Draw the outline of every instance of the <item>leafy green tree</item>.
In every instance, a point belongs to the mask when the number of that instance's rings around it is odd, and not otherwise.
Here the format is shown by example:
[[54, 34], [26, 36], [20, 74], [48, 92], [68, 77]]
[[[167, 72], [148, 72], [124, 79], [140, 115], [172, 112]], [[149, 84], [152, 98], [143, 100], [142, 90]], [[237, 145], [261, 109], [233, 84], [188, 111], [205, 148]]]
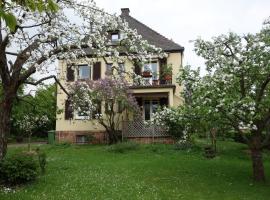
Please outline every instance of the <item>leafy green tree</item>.
[[[19, 138], [23, 137], [27, 135], [28, 136], [33, 134], [39, 136], [44, 136], [48, 130], [52, 130], [55, 129], [55, 125], [56, 115], [55, 117], [56, 109], [56, 88], [55, 83], [51, 85], [41, 87], [36, 91], [35, 95], [29, 95], [22, 97], [23, 93], [15, 102], [12, 112], [11, 134]], [[36, 124], [32, 124], [32, 123], [28, 126], [22, 124], [27, 122], [27, 118], [31, 118], [33, 122], [37, 122]], [[48, 120], [44, 120], [41, 124], [39, 119], [43, 119], [45, 115]]]
[[180, 83], [184, 82], [190, 86], [191, 95], [190, 112], [196, 113], [200, 120], [208, 124], [209, 128], [219, 127], [221, 125], [226, 125], [232, 128], [243, 137], [251, 152], [251, 156], [254, 180], [259, 181], [265, 180], [262, 151], [269, 144], [270, 136], [269, 128], [270, 120], [270, 24], [270, 18], [265, 22], [261, 31], [255, 34], [249, 34], [241, 36], [231, 32], [227, 35], [222, 35], [215, 37], [210, 41], [205, 41], [199, 38], [195, 42], [195, 52], [206, 60], [206, 64], [208, 73], [202, 77], [197, 76], [191, 77], [186, 73], [181, 73], [186, 76], [180, 76]]
[[32, 11], [40, 11], [38, 12], [49, 11], [56, 12], [58, 8], [57, 3], [53, 0], [0, 0], [0, 19], [2, 18], [5, 22], [8, 27], [9, 27], [11, 31], [14, 31], [16, 28], [17, 24], [17, 20], [14, 14], [10, 11], [13, 5], [14, 6], [16, 4], [21, 6]]

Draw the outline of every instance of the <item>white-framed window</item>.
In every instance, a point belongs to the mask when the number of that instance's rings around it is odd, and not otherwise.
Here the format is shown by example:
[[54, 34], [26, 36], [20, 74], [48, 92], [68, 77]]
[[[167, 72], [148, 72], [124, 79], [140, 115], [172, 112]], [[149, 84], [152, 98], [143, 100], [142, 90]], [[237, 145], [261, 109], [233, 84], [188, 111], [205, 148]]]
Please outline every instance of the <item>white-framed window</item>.
[[78, 65], [78, 80], [79, 80], [91, 79], [92, 73], [91, 75], [92, 71], [91, 73], [91, 67], [89, 65], [85, 64], [83, 65]]
[[111, 41], [114, 42], [118, 42], [120, 40], [119, 33], [112, 33], [111, 36]]
[[152, 79], [154, 80], [158, 80], [159, 76], [158, 71], [158, 62], [156, 61], [152, 61], [148, 63], [145, 63], [143, 67], [143, 71], [151, 71], [152, 73]]

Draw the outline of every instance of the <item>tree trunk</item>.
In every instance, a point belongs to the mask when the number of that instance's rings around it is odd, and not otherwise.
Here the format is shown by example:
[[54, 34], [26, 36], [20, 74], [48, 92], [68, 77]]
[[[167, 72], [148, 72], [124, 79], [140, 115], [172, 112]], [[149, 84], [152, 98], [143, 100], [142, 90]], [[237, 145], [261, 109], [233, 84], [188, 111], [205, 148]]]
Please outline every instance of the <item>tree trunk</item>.
[[118, 138], [116, 132], [117, 131], [111, 130], [109, 131], [107, 131], [109, 140], [109, 144], [112, 145], [110, 144], [114, 144], [118, 142]]
[[259, 182], [264, 181], [265, 181], [264, 166], [263, 164], [262, 151], [261, 149], [251, 149], [251, 155], [253, 171], [253, 178], [254, 180]]
[[32, 151], [31, 150], [31, 135], [32, 134], [28, 133], [28, 152]]
[[262, 149], [261, 132], [255, 132], [254, 131], [253, 136], [251, 139], [251, 144], [250, 148], [251, 152], [251, 156], [253, 171], [253, 179], [258, 182], [265, 181], [264, 167], [263, 162]]
[[12, 105], [12, 98], [4, 98], [0, 104], [0, 160], [3, 159], [6, 154], [7, 150], [7, 137], [10, 133], [10, 121]]

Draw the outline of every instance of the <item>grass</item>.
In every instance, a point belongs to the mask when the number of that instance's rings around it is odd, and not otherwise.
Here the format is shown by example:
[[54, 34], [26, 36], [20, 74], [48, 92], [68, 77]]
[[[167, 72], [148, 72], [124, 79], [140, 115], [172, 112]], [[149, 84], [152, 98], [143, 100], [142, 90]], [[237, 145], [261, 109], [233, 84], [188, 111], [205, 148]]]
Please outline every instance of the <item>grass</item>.
[[[263, 184], [254, 183], [251, 178], [251, 163], [243, 145], [230, 142], [218, 142], [219, 155], [212, 160], [208, 160], [203, 157], [200, 148], [196, 148], [190, 151], [177, 151], [170, 145], [141, 145], [137, 148], [133, 150], [119, 153], [109, 151], [107, 147], [101, 146], [59, 146], [42, 145], [41, 148], [47, 152], [48, 162], [47, 170], [45, 175], [39, 177], [36, 182], [25, 186], [16, 188], [10, 192], [0, 191], [0, 199], [18, 200], [22, 199], [29, 200], [36, 199], [40, 200], [61, 199], [65, 200], [70, 199], [155, 199], [197, 199], [201, 200], [205, 199], [209, 200], [214, 199], [243, 200], [253, 199], [260, 200], [269, 199], [270, 193], [270, 156], [265, 154], [265, 164], [266, 174], [269, 181]], [[13, 147], [9, 149], [9, 153], [14, 153], [22, 150], [22, 147]]]

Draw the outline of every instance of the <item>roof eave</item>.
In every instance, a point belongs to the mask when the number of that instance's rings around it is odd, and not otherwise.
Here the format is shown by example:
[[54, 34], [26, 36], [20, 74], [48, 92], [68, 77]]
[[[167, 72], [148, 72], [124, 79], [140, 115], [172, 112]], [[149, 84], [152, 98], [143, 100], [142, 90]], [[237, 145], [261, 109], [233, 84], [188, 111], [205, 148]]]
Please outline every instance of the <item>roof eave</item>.
[[185, 48], [183, 46], [182, 48], [176, 49], [166, 49], [168, 50], [164, 49], [163, 51], [167, 53], [180, 53], [184, 52]]

